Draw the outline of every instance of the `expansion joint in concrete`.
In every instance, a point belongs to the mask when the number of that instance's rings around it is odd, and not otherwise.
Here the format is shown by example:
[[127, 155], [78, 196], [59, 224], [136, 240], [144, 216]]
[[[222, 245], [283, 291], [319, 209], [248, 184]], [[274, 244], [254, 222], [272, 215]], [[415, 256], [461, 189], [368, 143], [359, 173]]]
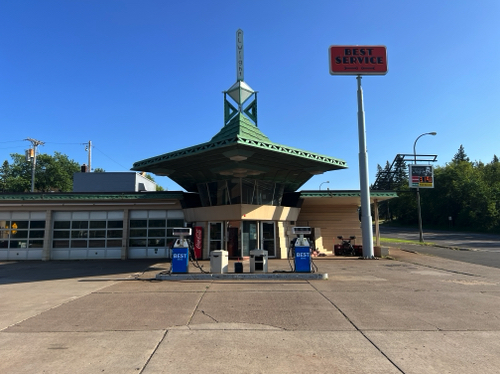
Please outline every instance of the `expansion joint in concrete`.
[[360, 329], [358, 327], [334, 302], [327, 297], [319, 290], [312, 284], [308, 282], [310, 285], [336, 309], [337, 309], [339, 313], [341, 313], [344, 317], [356, 330], [359, 333], [376, 349], [380, 352], [380, 354], [386, 358], [400, 373], [405, 374], [403, 370], [392, 360], [371, 340], [370, 340], [364, 332]]
[[149, 356], [147, 360], [138, 374], [143, 374], [149, 363], [153, 357], [156, 353], [158, 349], [165, 339], [168, 333], [168, 328], [164, 333], [152, 352]]
[[[193, 318], [198, 309], [201, 302], [203, 298], [206, 294], [208, 290], [210, 287], [210, 285], [205, 288], [205, 289], [202, 293], [197, 301], [192, 313], [186, 325], [187, 326], [189, 326], [190, 325]], [[214, 318], [207, 314], [203, 311], [200, 311], [205, 315], [206, 315], [213, 320], [218, 323]]]

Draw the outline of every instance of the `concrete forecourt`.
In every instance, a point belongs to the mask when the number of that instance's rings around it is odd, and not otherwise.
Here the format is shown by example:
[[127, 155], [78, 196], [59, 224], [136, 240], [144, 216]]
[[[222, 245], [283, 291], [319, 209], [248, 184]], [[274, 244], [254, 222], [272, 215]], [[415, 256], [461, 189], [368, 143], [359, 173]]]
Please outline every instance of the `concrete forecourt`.
[[[352, 258], [325, 257], [315, 260], [320, 272], [328, 274], [328, 280], [268, 279], [157, 281], [156, 274], [169, 269], [170, 264], [149, 261], [9, 262], [0, 263], [0, 337], [0, 373], [212, 373], [459, 373], [498, 373], [500, 365], [500, 269], [391, 249], [390, 254], [395, 259], [363, 260]], [[269, 260], [269, 272], [288, 269], [287, 260]], [[248, 263], [244, 263], [244, 271], [248, 272]]]

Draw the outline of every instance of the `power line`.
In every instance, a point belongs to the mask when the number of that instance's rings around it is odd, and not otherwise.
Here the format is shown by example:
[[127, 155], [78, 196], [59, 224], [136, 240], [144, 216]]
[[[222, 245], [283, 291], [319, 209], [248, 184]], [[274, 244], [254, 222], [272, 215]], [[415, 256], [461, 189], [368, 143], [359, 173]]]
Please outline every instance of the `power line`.
[[0, 141], [0, 143], [8, 143], [17, 142], [21, 142], [25, 140], [12, 140], [10, 141]]
[[46, 142], [46, 144], [58, 144], [62, 145], [60, 144], [67, 145], [79, 145], [86, 144], [88, 143], [74, 142]]
[[102, 154], [109, 159], [114, 162], [121, 167], [126, 170], [128, 170], [131, 168], [128, 168], [122, 165], [118, 162], [107, 155], [98, 148], [93, 145], [94, 149], [99, 151]]
[[[95, 145], [89, 142], [41, 142], [37, 140], [30, 138], [25, 138], [27, 139], [20, 140], [0, 141], [0, 144], [27, 141], [31, 141], [35, 148], [35, 142], [39, 142], [41, 143], [37, 145], [55, 145], [53, 144], [60, 145], [83, 145], [87, 146], [85, 151], [89, 152], [88, 145], [95, 150], [99, 151], [99, 152], [110, 160], [118, 165], [125, 170], [129, 170], [130, 168], [124, 166], [106, 154], [98, 148], [95, 147]], [[0, 149], [13, 149], [22, 147], [20, 146], [16, 146], [14, 147], [10, 147], [0, 148]]]
[[[88, 143], [74, 142], [43, 142], [46, 144], [56, 144], [71, 145], [75, 145], [86, 144]], [[22, 142], [28, 140], [29, 138], [28, 139], [14, 140], [4, 141], [0, 141], [0, 144], [5, 143]]]
[[20, 145], [21, 146], [7, 147], [0, 148], [0, 150], [7, 149], [13, 149], [24, 148], [24, 147]]
[[[0, 144], [13, 143], [19, 142], [23, 142], [25, 140], [12, 140], [10, 141], [0, 141]], [[19, 145], [18, 146], [14, 146], [4, 147], [0, 148], [1, 149], [14, 149], [23, 147], [25, 146]]]

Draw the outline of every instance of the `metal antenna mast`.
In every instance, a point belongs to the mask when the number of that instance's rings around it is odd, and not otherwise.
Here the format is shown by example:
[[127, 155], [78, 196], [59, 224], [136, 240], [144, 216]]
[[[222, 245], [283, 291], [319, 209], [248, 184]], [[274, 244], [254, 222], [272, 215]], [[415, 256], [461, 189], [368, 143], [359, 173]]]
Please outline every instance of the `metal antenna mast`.
[[30, 141], [32, 144], [33, 148], [32, 167], [32, 175], [31, 192], [34, 192], [35, 180], [36, 160], [37, 150], [37, 146], [46, 144], [42, 141], [41, 141], [31, 138], [27, 138], [23, 140]]

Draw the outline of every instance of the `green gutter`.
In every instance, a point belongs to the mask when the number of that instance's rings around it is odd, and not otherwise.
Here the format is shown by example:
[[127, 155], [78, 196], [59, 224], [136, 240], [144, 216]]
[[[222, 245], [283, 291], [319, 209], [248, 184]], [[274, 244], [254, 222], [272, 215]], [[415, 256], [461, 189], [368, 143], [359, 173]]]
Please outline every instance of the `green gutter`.
[[[328, 190], [324, 191], [310, 190], [305, 191], [300, 191], [300, 196], [303, 197], [360, 197], [361, 195], [360, 191], [332, 191]], [[371, 191], [369, 196], [374, 198], [378, 197], [397, 197], [397, 193], [393, 191]]]
[[181, 191], [166, 191], [164, 192], [149, 192], [127, 193], [22, 193], [14, 194], [4, 193], [0, 194], [0, 201], [50, 201], [73, 200], [137, 200], [166, 199], [175, 199], [179, 200], [183, 199], [184, 193]]

